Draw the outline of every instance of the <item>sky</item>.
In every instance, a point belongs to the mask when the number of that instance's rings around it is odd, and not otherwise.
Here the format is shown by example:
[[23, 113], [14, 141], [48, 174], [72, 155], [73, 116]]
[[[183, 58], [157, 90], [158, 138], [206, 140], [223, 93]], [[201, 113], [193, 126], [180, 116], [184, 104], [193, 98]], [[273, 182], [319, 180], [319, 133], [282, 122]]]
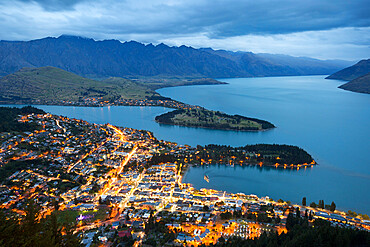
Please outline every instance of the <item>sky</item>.
[[144, 43], [191, 46], [196, 48], [205, 47], [235, 51], [250, 51], [256, 53], [270, 53], [312, 57], [322, 59], [340, 59], [354, 61], [370, 57], [370, 5], [369, 0], [311, 0], [304, 1], [292, 0], [133, 0], [0, 0], [0, 40], [29, 40], [47, 37], [57, 37], [63, 34], [83, 36], [97, 40], [110, 39], [117, 39], [123, 42], [133, 40]]

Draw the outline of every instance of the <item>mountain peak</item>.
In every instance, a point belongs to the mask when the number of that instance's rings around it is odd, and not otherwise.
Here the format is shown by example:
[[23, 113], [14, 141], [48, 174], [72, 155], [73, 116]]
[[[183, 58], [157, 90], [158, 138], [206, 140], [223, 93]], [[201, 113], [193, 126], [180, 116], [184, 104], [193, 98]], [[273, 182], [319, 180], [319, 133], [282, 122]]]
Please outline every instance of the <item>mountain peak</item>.
[[204, 77], [218, 78], [235, 77], [264, 76], [303, 75], [322, 74], [328, 74], [344, 67], [323, 61], [313, 61], [297, 66], [302, 59], [298, 58], [293, 58], [288, 61], [284, 61], [278, 57], [274, 59], [264, 59], [252, 53], [237, 53], [229, 51], [208, 49], [200, 49], [184, 46], [171, 46], [161, 43], [157, 45], [146, 45], [136, 41], [122, 42], [114, 40], [97, 41], [83, 37], [71, 35], [62, 35], [57, 38], [52, 37], [26, 42], [0, 42], [0, 76], [12, 73], [23, 67], [33, 67], [54, 66], [84, 76], [95, 78], [103, 78], [111, 76], [121, 77], [132, 76], [184, 76], [197, 78]]
[[156, 46], [156, 47], [163, 48], [169, 48], [169, 46], [165, 45], [167, 44], [161, 43], [157, 45]]
[[79, 36], [64, 34], [60, 35], [57, 39], [66, 40], [92, 40], [94, 39], [90, 38]]

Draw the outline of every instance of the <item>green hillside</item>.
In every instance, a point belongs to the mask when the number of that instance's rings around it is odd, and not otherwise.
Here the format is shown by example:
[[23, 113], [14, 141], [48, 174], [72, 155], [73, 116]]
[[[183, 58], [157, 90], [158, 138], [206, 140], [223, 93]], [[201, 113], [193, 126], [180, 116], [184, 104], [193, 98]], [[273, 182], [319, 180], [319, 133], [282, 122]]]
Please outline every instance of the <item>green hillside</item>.
[[340, 86], [339, 88], [355, 92], [364, 93], [370, 94], [370, 73], [355, 79], [351, 81]]
[[104, 81], [97, 81], [85, 78], [58, 68], [52, 67], [43, 67], [39, 68], [24, 68], [10, 75], [0, 78], [0, 99], [2, 103], [59, 103], [62, 101], [72, 101], [74, 102], [83, 101], [87, 99], [100, 98], [107, 101], [112, 101], [118, 99], [142, 99], [158, 94], [149, 88], [131, 81], [119, 78], [110, 78]]
[[122, 91], [121, 94], [121, 98], [124, 99], [149, 99], [155, 97], [161, 97], [160, 95], [153, 90], [151, 88], [149, 85], [143, 85], [142, 83], [134, 82], [134, 81], [118, 77], [111, 77], [102, 81], [103, 82], [107, 85], [120, 87]]

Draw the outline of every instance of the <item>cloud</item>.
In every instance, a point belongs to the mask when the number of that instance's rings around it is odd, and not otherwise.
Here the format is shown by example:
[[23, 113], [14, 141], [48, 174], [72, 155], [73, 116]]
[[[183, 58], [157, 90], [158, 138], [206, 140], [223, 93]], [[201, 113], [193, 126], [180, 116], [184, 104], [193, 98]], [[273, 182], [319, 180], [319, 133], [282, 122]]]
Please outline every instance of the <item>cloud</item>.
[[288, 54], [294, 56], [303, 56], [321, 59], [331, 59], [356, 60], [370, 57], [370, 28], [343, 28], [321, 31], [310, 31], [287, 34], [263, 35], [247, 35], [213, 39], [203, 34], [162, 39], [158, 41], [171, 45], [178, 46], [183, 44], [197, 48], [208, 46], [214, 49], [223, 49], [233, 51], [252, 51], [256, 53]]
[[68, 9], [72, 9], [74, 5], [75, 5], [78, 3], [86, 1], [87, 0], [19, 0], [20, 2], [29, 3], [35, 3], [43, 7], [45, 10], [50, 11], [58, 11]]
[[[248, 41], [255, 43], [251, 38], [261, 41], [270, 41], [277, 46], [284, 41], [292, 41], [300, 33], [314, 35], [310, 39], [330, 39], [327, 44], [336, 42], [334, 36], [325, 36], [333, 30], [344, 30], [361, 29], [364, 36], [363, 42], [369, 38], [368, 28], [370, 24], [370, 7], [367, 0], [350, 1], [346, 0], [317, 0], [304, 1], [288, 0], [231, 0], [126, 0], [122, 1], [106, 0], [20, 0], [16, 1], [0, 0], [0, 39], [15, 40], [24, 40], [64, 34], [80, 35], [97, 39], [113, 39], [128, 40], [133, 39], [143, 42], [150, 42], [157, 43], [163, 40], [167, 40], [174, 43], [194, 37], [193, 43], [207, 41], [211, 44], [225, 44], [224, 48], [229, 47], [228, 42], [234, 41], [235, 47]], [[354, 40], [350, 45], [358, 46], [359, 40]], [[330, 31], [327, 33], [319, 33], [323, 31]], [[203, 42], [204, 46], [211, 46]]]

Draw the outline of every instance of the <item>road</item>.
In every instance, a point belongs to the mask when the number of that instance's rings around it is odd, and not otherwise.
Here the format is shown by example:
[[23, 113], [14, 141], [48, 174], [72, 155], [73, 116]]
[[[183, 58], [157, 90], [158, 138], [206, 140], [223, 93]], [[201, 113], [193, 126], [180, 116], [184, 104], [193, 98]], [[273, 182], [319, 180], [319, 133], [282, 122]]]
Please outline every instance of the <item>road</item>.
[[107, 141], [106, 140], [102, 142], [96, 147], [91, 150], [75, 163], [69, 166], [67, 170], [68, 173], [78, 164], [82, 162], [82, 160], [83, 160], [87, 157], [94, 153], [97, 150], [103, 146]]

